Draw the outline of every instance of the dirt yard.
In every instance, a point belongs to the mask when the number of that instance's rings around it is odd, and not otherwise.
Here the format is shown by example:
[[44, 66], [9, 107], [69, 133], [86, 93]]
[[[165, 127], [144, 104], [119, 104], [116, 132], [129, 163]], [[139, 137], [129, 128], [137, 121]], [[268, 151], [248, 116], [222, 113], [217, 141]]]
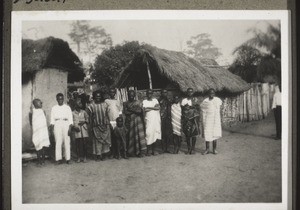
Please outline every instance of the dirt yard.
[[[38, 167], [34, 161], [23, 164], [23, 203], [183, 203], [187, 202], [191, 203], [244, 202], [281, 202], [281, 141], [272, 140], [275, 133], [274, 120], [272, 114], [265, 120], [235, 125], [223, 132], [223, 138], [218, 141], [218, 154], [201, 155], [205, 146], [203, 139], [199, 139], [197, 143], [197, 153], [193, 155], [177, 154], [163, 154], [142, 158], [132, 158], [128, 160], [117, 160], [113, 159], [100, 162], [90, 160], [86, 163], [79, 163], [55, 165], [49, 159], [44, 167]], [[183, 142], [182, 152], [186, 151], [186, 143]]]

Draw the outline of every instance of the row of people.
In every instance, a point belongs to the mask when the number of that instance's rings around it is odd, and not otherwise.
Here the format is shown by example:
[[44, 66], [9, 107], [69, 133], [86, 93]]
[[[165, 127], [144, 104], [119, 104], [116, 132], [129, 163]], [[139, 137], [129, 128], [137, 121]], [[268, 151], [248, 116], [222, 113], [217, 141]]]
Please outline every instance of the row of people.
[[[167, 90], [162, 90], [159, 100], [153, 97], [153, 91], [149, 89], [146, 93], [146, 99], [142, 101], [136, 100], [135, 90], [128, 90], [128, 101], [124, 102], [122, 107], [120, 102], [115, 99], [116, 90], [112, 88], [109, 91], [110, 98], [104, 100], [103, 95], [100, 91], [93, 92], [93, 102], [84, 110], [80, 99], [74, 102], [74, 108], [73, 113], [70, 107], [64, 103], [64, 97], [62, 93], [57, 94], [56, 99], [58, 104], [53, 107], [51, 111], [50, 124], [50, 132], [54, 135], [55, 141], [55, 159], [58, 163], [62, 163], [62, 145], [64, 145], [64, 157], [67, 163], [70, 163], [71, 156], [70, 137], [75, 140], [76, 150], [78, 161], [86, 162], [87, 152], [87, 142], [90, 138], [92, 145], [92, 154], [97, 161], [109, 156], [119, 158], [122, 156], [126, 159], [130, 156], [135, 156], [140, 157], [158, 154], [155, 149], [157, 140], [161, 140], [162, 152], [169, 153], [169, 143], [173, 138], [174, 148], [173, 154], [179, 153], [183, 134], [185, 136], [188, 150], [187, 154], [195, 154], [196, 137], [200, 135], [200, 111], [202, 112], [204, 133], [202, 133], [206, 141], [206, 149], [204, 154], [209, 154], [209, 142], [213, 141], [213, 153], [217, 155], [216, 146], [216, 139], [221, 138], [221, 131], [220, 108], [222, 101], [215, 96], [214, 90], [209, 90], [209, 97], [204, 100], [201, 104], [193, 97], [193, 88], [188, 88], [186, 98], [180, 100], [179, 96], [174, 96], [173, 104], [167, 97]], [[50, 145], [46, 119], [42, 107], [42, 101], [34, 98], [33, 103], [34, 108], [32, 121], [33, 131], [33, 142], [37, 151], [39, 163], [44, 163], [44, 148]]]

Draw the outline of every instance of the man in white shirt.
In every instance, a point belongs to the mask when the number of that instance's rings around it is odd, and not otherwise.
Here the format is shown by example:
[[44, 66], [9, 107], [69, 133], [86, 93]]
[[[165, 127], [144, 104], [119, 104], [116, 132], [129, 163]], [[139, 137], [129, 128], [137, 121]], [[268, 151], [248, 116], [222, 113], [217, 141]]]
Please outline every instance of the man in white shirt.
[[51, 112], [51, 122], [50, 120], [51, 127], [51, 131], [54, 132], [55, 142], [56, 142], [55, 149], [55, 159], [59, 164], [62, 163], [62, 144], [64, 144], [64, 152], [65, 152], [64, 156], [67, 163], [68, 165], [70, 162], [70, 138], [69, 134], [71, 130], [73, 122], [73, 118], [71, 109], [68, 105], [64, 104], [64, 96], [61, 92], [56, 95], [56, 99], [58, 103], [58, 104], [52, 107]]
[[272, 108], [274, 111], [275, 120], [276, 126], [276, 135], [275, 140], [277, 140], [281, 139], [281, 130], [282, 122], [281, 115], [282, 117], [281, 102], [281, 86], [279, 83], [277, 90], [275, 90], [275, 92], [273, 96], [273, 101]]

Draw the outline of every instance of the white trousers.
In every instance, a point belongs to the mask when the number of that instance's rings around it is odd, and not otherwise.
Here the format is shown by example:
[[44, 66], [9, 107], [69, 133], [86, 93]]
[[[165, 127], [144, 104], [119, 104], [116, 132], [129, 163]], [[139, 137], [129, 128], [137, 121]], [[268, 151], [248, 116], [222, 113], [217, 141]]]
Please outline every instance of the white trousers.
[[62, 160], [62, 145], [64, 145], [64, 156], [67, 161], [70, 160], [70, 137], [68, 136], [68, 132], [69, 126], [68, 121], [59, 120], [55, 122], [54, 129], [55, 143], [56, 141], [55, 150], [55, 157], [56, 161], [61, 160]]

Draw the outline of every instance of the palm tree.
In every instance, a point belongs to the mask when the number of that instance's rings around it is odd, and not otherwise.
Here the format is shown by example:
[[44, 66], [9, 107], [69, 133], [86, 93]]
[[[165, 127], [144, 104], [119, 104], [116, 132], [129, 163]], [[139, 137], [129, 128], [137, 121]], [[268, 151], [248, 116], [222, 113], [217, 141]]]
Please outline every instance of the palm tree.
[[257, 28], [252, 28], [247, 31], [251, 33], [255, 36], [254, 37], [245, 42], [243, 45], [250, 46], [256, 48], [260, 50], [265, 50], [267, 55], [268, 54], [274, 58], [279, 59], [281, 58], [281, 41], [280, 24], [276, 25], [276, 26], [269, 24], [268, 23], [267, 31], [265, 32]]
[[[238, 55], [233, 63], [229, 68], [229, 70], [236, 74], [240, 76], [245, 80], [249, 82], [271, 82], [280, 83], [281, 77], [281, 39], [280, 24], [276, 25], [272, 25], [268, 23], [267, 28], [265, 32], [257, 28], [252, 28], [248, 30], [248, 33], [252, 33], [253, 37], [248, 40], [234, 50], [232, 53]], [[254, 55], [255, 59], [250, 59]], [[250, 58], [246, 57], [250, 55]]]

